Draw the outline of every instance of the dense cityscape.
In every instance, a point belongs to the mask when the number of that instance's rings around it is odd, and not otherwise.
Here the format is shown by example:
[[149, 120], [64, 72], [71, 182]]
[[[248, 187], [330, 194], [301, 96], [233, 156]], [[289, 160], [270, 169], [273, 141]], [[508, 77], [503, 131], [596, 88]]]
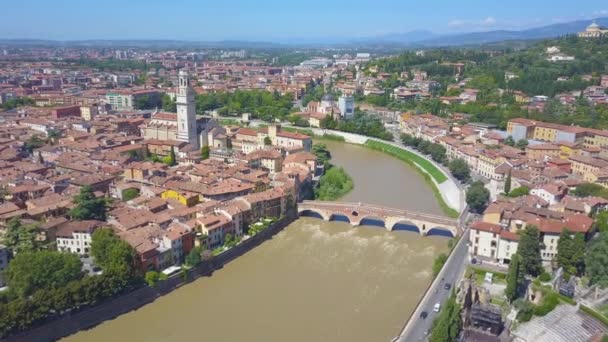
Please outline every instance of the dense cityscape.
[[[597, 18], [570, 32], [525, 40], [498, 39], [486, 43], [401, 47], [385, 43], [314, 47], [262, 46], [233, 42], [222, 47], [184, 42], [64, 42], [0, 39], [0, 339], [10, 341], [105, 340], [106, 334], [132, 340], [172, 340], [189, 338], [191, 332], [204, 331], [210, 340], [376, 341], [608, 341], [608, 31], [606, 18]], [[262, 311], [281, 328], [267, 326], [256, 317], [240, 325], [216, 327], [207, 317], [223, 321], [245, 308]], [[311, 318], [310, 331], [295, 332], [290, 324], [309, 325], [297, 312], [320, 311], [324, 326]], [[124, 326], [150, 323], [148, 331], [126, 331]], [[256, 296], [267, 309], [246, 304]], [[194, 326], [183, 316], [201, 316]], [[387, 266], [366, 265], [366, 257]], [[165, 327], [161, 322], [168, 316], [177, 318]], [[351, 293], [340, 287], [352, 283]]]

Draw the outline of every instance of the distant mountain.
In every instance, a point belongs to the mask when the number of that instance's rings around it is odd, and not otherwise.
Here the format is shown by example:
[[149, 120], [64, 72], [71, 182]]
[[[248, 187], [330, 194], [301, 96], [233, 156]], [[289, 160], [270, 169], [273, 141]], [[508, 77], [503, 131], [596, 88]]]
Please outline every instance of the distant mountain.
[[[506, 30], [500, 30], [450, 35], [445, 35], [429, 39], [424, 39], [413, 43], [416, 45], [427, 47], [467, 45], [473, 45], [490, 43], [511, 40], [529, 40], [553, 38], [564, 35], [576, 33], [584, 30], [593, 20], [582, 20], [556, 24], [518, 31]], [[601, 26], [608, 26], [608, 17], [604, 17], [595, 19], [596, 23]]]
[[[553, 38], [582, 31], [592, 22], [590, 19], [556, 24], [523, 30], [501, 30], [454, 34], [439, 34], [426, 30], [418, 30], [402, 33], [392, 33], [373, 37], [357, 38], [331, 37], [320, 38], [306, 37], [292, 37], [270, 41], [227, 40], [223, 41], [194, 41], [141, 39], [125, 40], [81, 40], [61, 41], [30, 39], [0, 39], [0, 46], [101, 46], [117, 48], [126, 47], [157, 48], [178, 48], [182, 47], [207, 48], [242, 48], [256, 49], [291, 48], [303, 47], [310, 48], [328, 48], [332, 47], [349, 48], [417, 48], [449, 46], [475, 45], [514, 41], [524, 45], [526, 41]], [[594, 19], [601, 26], [608, 26], [608, 17]]]
[[122, 48], [132, 47], [141, 48], [182, 48], [186, 47], [205, 48], [243, 49], [252, 48], [264, 49], [269, 48], [284, 48], [289, 46], [282, 44], [273, 42], [241, 41], [232, 41], [228, 40], [222, 41], [195, 41], [173, 40], [149, 40], [143, 39], [121, 40], [72, 40], [64, 41], [48, 40], [26, 39], [0, 39], [0, 46], [40, 46], [51, 47], [58, 46], [81, 47], [99, 47]]
[[417, 30], [404, 33], [393, 33], [379, 36], [371, 38], [363, 38], [353, 41], [359, 43], [363, 43], [367, 42], [374, 43], [411, 43], [419, 41], [428, 40], [439, 37], [439, 35], [430, 31], [426, 30]]

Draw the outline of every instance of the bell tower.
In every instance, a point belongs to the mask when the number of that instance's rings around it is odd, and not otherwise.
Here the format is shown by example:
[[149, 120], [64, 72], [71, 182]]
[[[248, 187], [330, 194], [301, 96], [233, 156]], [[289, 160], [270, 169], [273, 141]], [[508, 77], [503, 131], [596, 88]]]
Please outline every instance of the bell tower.
[[190, 81], [188, 73], [180, 69], [178, 77], [178, 90], [176, 96], [177, 118], [177, 140], [180, 141], [187, 142], [197, 148], [198, 148], [198, 139], [194, 93], [190, 86]]

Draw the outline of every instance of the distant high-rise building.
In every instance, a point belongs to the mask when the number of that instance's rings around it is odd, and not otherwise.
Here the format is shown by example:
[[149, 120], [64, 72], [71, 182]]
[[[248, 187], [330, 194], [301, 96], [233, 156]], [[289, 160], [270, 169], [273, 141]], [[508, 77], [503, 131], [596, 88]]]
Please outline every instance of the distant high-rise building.
[[350, 96], [341, 96], [338, 101], [338, 107], [340, 111], [341, 117], [345, 119], [349, 119], [353, 117], [354, 116], [355, 108], [355, 104], [354, 97]]
[[194, 146], [198, 147], [196, 113], [194, 93], [190, 85], [190, 81], [188, 73], [180, 69], [178, 77], [178, 90], [176, 95], [177, 115], [177, 140], [187, 142]]

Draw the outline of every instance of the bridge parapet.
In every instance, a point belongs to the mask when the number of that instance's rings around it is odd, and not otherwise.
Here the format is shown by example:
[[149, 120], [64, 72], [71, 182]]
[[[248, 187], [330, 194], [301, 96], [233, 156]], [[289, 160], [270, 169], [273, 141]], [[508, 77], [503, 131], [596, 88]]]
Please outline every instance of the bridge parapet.
[[389, 208], [381, 206], [357, 203], [314, 201], [304, 201], [298, 205], [298, 210], [300, 214], [315, 213], [323, 219], [327, 221], [338, 220], [346, 218], [351, 225], [356, 226], [360, 225], [364, 219], [377, 221], [381, 221], [387, 230], [393, 230], [397, 224], [404, 222], [416, 226], [418, 230], [421, 234], [426, 235], [434, 230], [447, 231], [453, 236], [460, 236], [462, 233], [462, 229], [458, 220], [431, 214], [399, 209]]

